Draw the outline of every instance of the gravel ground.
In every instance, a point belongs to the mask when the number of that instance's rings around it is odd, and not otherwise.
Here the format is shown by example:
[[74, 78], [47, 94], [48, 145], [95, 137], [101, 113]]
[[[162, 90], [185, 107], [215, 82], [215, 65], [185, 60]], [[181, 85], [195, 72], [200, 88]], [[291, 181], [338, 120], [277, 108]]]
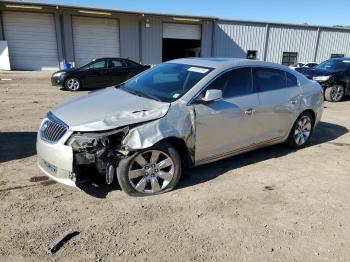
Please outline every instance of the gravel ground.
[[[350, 100], [339, 103], [327, 103], [322, 122], [315, 131], [309, 147], [299, 151], [293, 151], [282, 145], [274, 146], [189, 170], [177, 189], [169, 193], [153, 197], [139, 198], [128, 197], [116, 186], [95, 186], [82, 191], [64, 186], [47, 179], [36, 166], [35, 142], [37, 130], [44, 113], [61, 100], [80, 94], [66, 92], [50, 86], [48, 72], [0, 72], [1, 78], [11, 78], [11, 81], [0, 81], [0, 261], [245, 261], [350, 261], [350, 133]], [[47, 253], [47, 247], [54, 239], [67, 230], [78, 230], [80, 234], [71, 239], [55, 254]]]

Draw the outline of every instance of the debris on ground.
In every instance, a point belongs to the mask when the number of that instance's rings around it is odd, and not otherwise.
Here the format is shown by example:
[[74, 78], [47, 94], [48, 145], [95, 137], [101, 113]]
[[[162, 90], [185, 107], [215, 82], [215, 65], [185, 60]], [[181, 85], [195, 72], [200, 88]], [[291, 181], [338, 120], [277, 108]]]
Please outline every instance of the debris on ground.
[[58, 251], [63, 245], [64, 244], [72, 238], [78, 235], [81, 232], [75, 231], [67, 231], [61, 235], [57, 238], [49, 245], [48, 250], [48, 251], [52, 253], [52, 254]]

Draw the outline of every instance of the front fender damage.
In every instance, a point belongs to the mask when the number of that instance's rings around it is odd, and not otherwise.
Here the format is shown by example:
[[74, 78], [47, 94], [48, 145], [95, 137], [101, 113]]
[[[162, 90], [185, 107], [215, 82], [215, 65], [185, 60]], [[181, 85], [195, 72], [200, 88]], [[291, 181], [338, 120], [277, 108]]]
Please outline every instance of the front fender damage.
[[92, 143], [86, 145], [78, 150], [73, 149], [74, 155], [74, 165], [75, 169], [79, 175], [77, 177], [83, 178], [86, 171], [86, 167], [93, 167], [99, 175], [105, 176], [105, 179], [108, 184], [112, 183], [116, 171], [120, 162], [125, 162], [134, 156], [137, 151], [148, 148], [165, 139], [174, 138], [184, 140], [191, 162], [194, 163], [195, 141], [195, 113], [192, 107], [188, 107], [182, 104], [177, 104], [171, 106], [167, 114], [163, 117], [158, 119], [129, 126], [110, 132], [99, 135], [93, 134], [98, 138]]
[[195, 114], [193, 109], [181, 104], [176, 105], [171, 107], [167, 115], [157, 120], [147, 123], [141, 125], [129, 130], [128, 134], [125, 137], [122, 142], [126, 149], [132, 151], [148, 148], [164, 139], [171, 138], [176, 138], [183, 139], [190, 154], [194, 161], [195, 137], [194, 139], [195, 131]]

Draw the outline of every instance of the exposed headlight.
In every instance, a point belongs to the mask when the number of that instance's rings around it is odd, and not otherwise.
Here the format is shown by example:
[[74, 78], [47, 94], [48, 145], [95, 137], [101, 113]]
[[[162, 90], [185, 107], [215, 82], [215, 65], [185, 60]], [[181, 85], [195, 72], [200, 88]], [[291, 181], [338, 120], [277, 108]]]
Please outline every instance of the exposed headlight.
[[330, 79], [332, 77], [330, 76], [315, 76], [314, 75], [313, 80], [318, 81], [326, 81]]
[[[98, 146], [102, 146], [106, 147], [111, 141], [114, 146], [115, 146], [116, 142], [118, 144], [128, 131], [130, 127], [126, 127], [118, 129], [115, 130], [98, 133], [87, 133], [73, 134], [67, 142], [66, 144], [71, 147], [75, 150], [85, 149], [94, 147]], [[112, 140], [108, 139], [112, 137]]]
[[74, 149], [80, 149], [93, 147], [97, 146], [97, 143], [101, 141], [102, 145], [106, 145], [108, 142], [108, 138], [104, 136], [92, 135], [87, 135], [81, 134], [83, 135], [74, 135], [69, 139], [67, 144], [73, 148]]
[[64, 72], [56, 72], [58, 73], [54, 73], [53, 76], [54, 77], [60, 77], [66, 73]]

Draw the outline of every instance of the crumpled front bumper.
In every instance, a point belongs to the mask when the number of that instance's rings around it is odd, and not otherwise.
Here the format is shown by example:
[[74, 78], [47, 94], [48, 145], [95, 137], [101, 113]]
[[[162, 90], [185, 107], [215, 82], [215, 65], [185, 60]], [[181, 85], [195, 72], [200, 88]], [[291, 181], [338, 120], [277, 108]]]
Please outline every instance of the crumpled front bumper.
[[73, 171], [73, 152], [71, 147], [64, 145], [64, 141], [66, 141], [73, 132], [68, 132], [56, 143], [51, 143], [43, 141], [38, 132], [36, 145], [37, 151], [37, 159], [39, 168], [48, 176], [54, 180], [60, 183], [70, 186], [76, 187], [76, 180], [75, 175]]

